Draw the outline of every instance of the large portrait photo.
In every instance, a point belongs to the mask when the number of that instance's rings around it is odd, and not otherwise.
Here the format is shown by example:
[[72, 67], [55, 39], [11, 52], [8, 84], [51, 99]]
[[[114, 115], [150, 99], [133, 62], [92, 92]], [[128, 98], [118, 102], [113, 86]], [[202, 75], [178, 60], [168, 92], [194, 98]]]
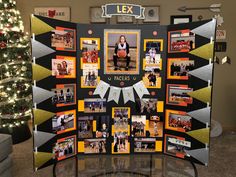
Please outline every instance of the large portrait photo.
[[105, 69], [104, 73], [107, 74], [139, 74], [140, 52], [140, 30], [114, 29], [105, 29], [104, 32], [104, 69]]

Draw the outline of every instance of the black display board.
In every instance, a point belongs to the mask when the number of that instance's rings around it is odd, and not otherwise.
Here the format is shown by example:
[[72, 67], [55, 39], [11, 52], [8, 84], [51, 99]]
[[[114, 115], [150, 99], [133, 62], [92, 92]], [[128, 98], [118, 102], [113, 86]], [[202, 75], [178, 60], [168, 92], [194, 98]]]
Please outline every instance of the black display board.
[[53, 163], [76, 155], [85, 154], [89, 155], [94, 154], [104, 155], [111, 154], [138, 154], [163, 153], [206, 165], [208, 164], [211, 94], [214, 51], [215, 27], [215, 20], [211, 20], [192, 23], [167, 26], [144, 24], [103, 25], [99, 24], [78, 24], [56, 20], [38, 16], [32, 16], [31, 20], [32, 36], [33, 78], [34, 82], [33, 91], [34, 113], [34, 162], [35, 170], [45, 167]]

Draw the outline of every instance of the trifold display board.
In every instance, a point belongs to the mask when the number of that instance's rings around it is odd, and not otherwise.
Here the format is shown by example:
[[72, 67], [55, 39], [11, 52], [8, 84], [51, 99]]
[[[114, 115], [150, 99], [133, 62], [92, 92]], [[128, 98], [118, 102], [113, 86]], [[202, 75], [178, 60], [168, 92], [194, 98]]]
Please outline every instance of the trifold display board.
[[31, 21], [32, 33], [33, 77], [34, 82], [33, 89], [34, 115], [34, 166], [36, 171], [53, 163], [76, 155], [107, 154], [130, 154], [163, 153], [206, 165], [208, 164], [210, 120], [214, 48], [216, 20], [211, 20], [185, 24], [166, 26], [151, 24], [127, 24], [123, 25], [77, 24], [32, 15]]

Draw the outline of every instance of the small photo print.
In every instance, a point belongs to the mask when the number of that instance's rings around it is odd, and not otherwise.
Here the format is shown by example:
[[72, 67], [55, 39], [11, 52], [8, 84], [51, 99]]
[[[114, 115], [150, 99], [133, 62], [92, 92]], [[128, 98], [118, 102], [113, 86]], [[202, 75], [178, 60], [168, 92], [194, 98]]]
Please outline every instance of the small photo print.
[[76, 64], [76, 59], [75, 57], [61, 56], [57, 56], [56, 59], [52, 59], [52, 76], [56, 76], [56, 78], [75, 78], [76, 72], [76, 68], [75, 70]]
[[81, 116], [83, 117], [78, 117], [78, 138], [93, 138], [93, 116]]
[[76, 129], [76, 111], [74, 110], [70, 110], [72, 111], [68, 111], [56, 113], [56, 114], [52, 119], [52, 129], [54, 133], [60, 134], [66, 132], [71, 131]]
[[87, 113], [99, 113], [106, 112], [106, 99], [94, 98], [90, 98], [92, 99], [84, 99], [84, 112]]
[[191, 148], [191, 142], [185, 140], [185, 138], [171, 135], [166, 134], [165, 137], [165, 150], [164, 148], [165, 153], [181, 158], [184, 158], [186, 155], [185, 150], [190, 150]]
[[136, 102], [136, 106], [137, 112], [139, 112], [145, 114], [156, 113], [157, 111], [157, 104], [158, 100], [157, 99], [149, 98], [144, 98], [142, 99], [137, 99]]
[[56, 27], [56, 30], [53, 30], [51, 36], [51, 47], [55, 47], [57, 49], [55, 50], [70, 51], [76, 51], [76, 30], [74, 29], [65, 28], [61, 27]]
[[149, 128], [147, 132], [148, 134], [149, 132], [149, 136], [147, 137], [163, 137], [163, 122], [156, 120], [150, 118], [149, 123]]
[[112, 117], [114, 120], [114, 131], [128, 131], [129, 128], [128, 123], [129, 125], [129, 120], [128, 120], [130, 117], [130, 108], [128, 107], [113, 107], [112, 110]]
[[143, 81], [147, 89], [148, 88], [161, 88], [161, 81], [160, 72], [160, 68], [156, 66], [146, 66], [145, 69], [145, 74], [143, 78]]
[[193, 100], [193, 98], [188, 95], [188, 93], [193, 91], [193, 88], [189, 88], [188, 85], [183, 85], [171, 84], [167, 84], [167, 92], [166, 103], [172, 105], [183, 106], [187, 106], [188, 104], [192, 104]]
[[144, 51], [146, 52], [146, 56], [149, 55], [151, 59], [152, 58], [155, 58], [155, 55], [161, 52], [162, 50], [163, 52], [163, 40], [161, 39], [144, 39]]
[[155, 138], [135, 138], [134, 141], [134, 152], [147, 152], [145, 153], [151, 152], [149, 153], [155, 152], [155, 148], [156, 140]]
[[188, 116], [186, 112], [171, 110], [166, 110], [166, 117], [165, 128], [171, 130], [182, 132], [192, 131], [192, 117]]
[[137, 137], [145, 137], [146, 135], [146, 115], [132, 115], [132, 128], [131, 132], [132, 136]]
[[170, 79], [187, 80], [188, 80], [191, 75], [189, 75], [189, 72], [195, 69], [195, 65], [194, 60], [189, 60], [189, 58], [168, 58], [167, 71], [167, 78]]
[[168, 52], [171, 53], [184, 52], [188, 52], [194, 49], [195, 49], [195, 34], [193, 33], [188, 29], [185, 30], [173, 31], [168, 32], [168, 40], [169, 38], [168, 45]]
[[97, 86], [98, 82], [98, 65], [96, 64], [84, 64], [83, 67], [83, 75], [81, 79], [81, 88], [95, 88]]
[[100, 38], [80, 38], [80, 47], [82, 51], [82, 61], [84, 64], [87, 63], [98, 63], [98, 52], [100, 49]]
[[110, 116], [97, 116], [96, 119], [96, 138], [108, 138], [110, 135], [110, 126], [109, 128], [110, 122]]
[[54, 96], [52, 98], [52, 104], [57, 106], [58, 107], [72, 105], [77, 104], [75, 103], [76, 93], [76, 85], [74, 84], [57, 84], [55, 89], [52, 89], [53, 93], [54, 91]]
[[76, 144], [75, 146], [76, 140], [76, 136], [71, 136], [69, 137], [64, 138], [57, 140], [57, 141], [54, 146], [53, 148], [53, 152], [55, 155], [55, 157], [58, 161], [61, 160], [65, 159], [74, 155], [75, 155], [76, 149]]
[[114, 137], [114, 142], [112, 143], [112, 147], [113, 149], [112, 148], [113, 153], [130, 153], [130, 149], [128, 139], [128, 132], [115, 132]]
[[140, 58], [140, 37], [141, 31], [136, 29], [132, 29], [128, 30], [126, 29], [105, 29], [104, 32], [104, 73], [107, 74], [125, 74], [134, 75], [139, 74]]
[[105, 153], [107, 152], [106, 147], [106, 139], [104, 138], [100, 138], [98, 139], [85, 139], [84, 142], [84, 153], [87, 154], [100, 154]]

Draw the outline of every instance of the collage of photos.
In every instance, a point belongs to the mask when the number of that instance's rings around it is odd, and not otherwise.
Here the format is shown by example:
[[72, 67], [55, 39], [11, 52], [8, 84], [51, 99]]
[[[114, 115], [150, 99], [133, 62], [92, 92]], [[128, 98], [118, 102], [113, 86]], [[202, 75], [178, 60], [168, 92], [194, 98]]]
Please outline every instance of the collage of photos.
[[56, 106], [56, 107], [60, 107], [65, 106], [72, 105], [76, 104], [75, 100], [76, 96], [76, 85], [74, 84], [57, 84], [55, 89], [52, 89], [53, 93], [54, 91], [54, 96], [52, 98], [52, 104]]
[[131, 135], [134, 137], [146, 137], [146, 115], [132, 115], [132, 120], [131, 125], [132, 123], [131, 130]]
[[99, 62], [98, 53], [100, 49], [100, 38], [80, 38], [80, 48], [82, 51], [82, 64], [91, 63], [97, 63]]
[[193, 88], [189, 88], [188, 85], [172, 84], [167, 84], [166, 100], [166, 104], [174, 105], [179, 106], [186, 106], [193, 103], [193, 99], [192, 97], [188, 95], [188, 93], [193, 91]]
[[51, 38], [51, 47], [55, 47], [57, 51], [58, 50], [67, 51], [71, 51], [75, 52], [76, 50], [76, 30], [74, 29], [65, 28], [61, 27], [56, 27], [56, 29], [52, 31]]
[[100, 38], [80, 38], [80, 48], [82, 53], [81, 62], [81, 68], [83, 72], [82, 76], [81, 77], [81, 88], [96, 88], [100, 79], [100, 78], [98, 75], [98, 71], [100, 68], [100, 60], [98, 56], [98, 53], [100, 49]]
[[93, 116], [84, 116], [82, 117], [78, 117], [78, 138], [93, 138]]
[[145, 58], [143, 61], [143, 69], [145, 72], [143, 79], [144, 85], [145, 83], [146, 88], [161, 88], [161, 81], [160, 72], [162, 68], [162, 64], [161, 53], [159, 53], [163, 51], [163, 40], [161, 39], [144, 39], [144, 46]]
[[123, 132], [129, 131], [129, 124], [130, 112], [130, 108], [128, 107], [113, 107], [112, 110], [112, 117], [114, 120], [114, 128], [113, 132], [116, 132], [123, 131], [121, 132], [125, 131]]
[[98, 74], [98, 65], [96, 64], [84, 64], [83, 67], [83, 76], [81, 78], [81, 88], [96, 88], [96, 87], [98, 84], [99, 79]]
[[75, 155], [76, 151], [76, 145], [75, 147], [76, 140], [76, 136], [71, 136], [69, 137], [64, 138], [57, 140], [57, 141], [54, 146], [53, 149], [53, 153], [55, 154], [55, 158], [59, 161], [72, 156]]
[[55, 76], [57, 78], [76, 78], [76, 59], [75, 57], [65, 56], [56, 56], [56, 59], [52, 59], [52, 76]]
[[96, 119], [96, 138], [108, 138], [110, 135], [110, 116], [106, 116], [102, 115], [103, 116], [97, 116]]
[[191, 75], [189, 75], [189, 72], [195, 69], [195, 67], [194, 60], [189, 60], [189, 58], [168, 58], [167, 69], [167, 79], [173, 79], [184, 80], [188, 80]]
[[76, 130], [76, 110], [72, 110], [70, 111], [60, 112], [56, 113], [56, 114], [52, 119], [52, 128], [53, 132], [59, 134], [70, 131], [75, 130]]
[[122, 132], [115, 132], [114, 135], [114, 142], [112, 144], [112, 153], [115, 154], [130, 153], [130, 144], [128, 139], [129, 135], [128, 137], [128, 132], [124, 132], [126, 131]]
[[87, 113], [102, 113], [106, 112], [106, 99], [94, 98], [88, 98], [84, 99], [84, 112]]
[[186, 154], [185, 150], [190, 150], [191, 148], [191, 142], [185, 140], [185, 138], [180, 137], [166, 134], [165, 137], [165, 146], [164, 150], [167, 154], [181, 158], [183, 158], [187, 155]]
[[154, 113], [154, 115], [157, 111], [157, 106], [158, 100], [153, 98], [143, 98], [141, 99], [137, 99], [136, 102], [136, 111], [141, 113], [144, 114], [149, 114]]
[[171, 130], [182, 132], [187, 132], [192, 130], [192, 117], [188, 116], [186, 112], [173, 110], [166, 110], [166, 117], [165, 128]]
[[134, 152], [140, 152], [151, 153], [155, 152], [156, 139], [154, 138], [135, 138], [134, 141]]
[[195, 34], [190, 31], [192, 30], [187, 29], [186, 30], [172, 31], [168, 32], [168, 52], [170, 53], [187, 52], [191, 51], [191, 50], [195, 49]]
[[139, 74], [140, 56], [140, 38], [141, 32], [140, 30], [114, 29], [105, 29], [104, 32], [104, 74], [127, 74], [132, 75]]
[[98, 139], [85, 139], [84, 142], [84, 153], [87, 154], [100, 154], [105, 153], [107, 152], [106, 143], [106, 139], [104, 138], [100, 138]]

